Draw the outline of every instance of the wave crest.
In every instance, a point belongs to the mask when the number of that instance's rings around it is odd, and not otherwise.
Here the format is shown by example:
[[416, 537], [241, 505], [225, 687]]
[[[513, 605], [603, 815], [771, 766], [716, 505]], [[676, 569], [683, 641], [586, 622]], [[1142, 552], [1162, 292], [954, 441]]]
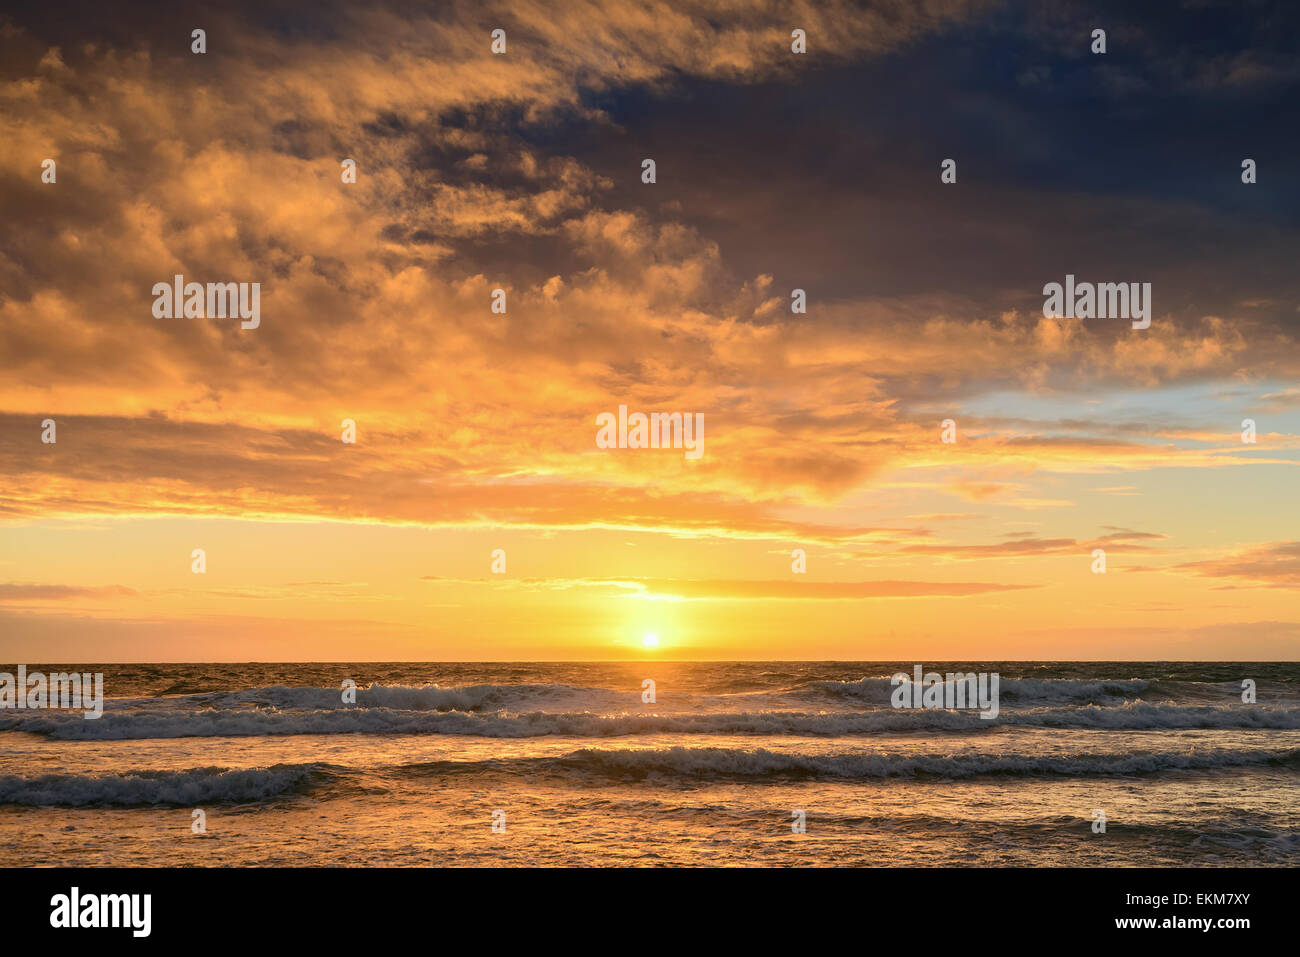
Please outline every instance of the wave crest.
[[191, 805], [254, 802], [300, 790], [310, 783], [321, 766], [308, 764], [236, 770], [214, 767], [207, 767], [176, 771], [144, 771], [118, 775], [45, 774], [33, 777], [0, 776], [0, 803], [33, 806], [94, 806]]
[[1088, 706], [1001, 712], [997, 719], [987, 720], [972, 711], [918, 710], [884, 710], [865, 712], [769, 712], [638, 713], [409, 711], [371, 707], [302, 711], [263, 709], [181, 711], [149, 710], [107, 712], [98, 720], [84, 720], [79, 713], [37, 712], [0, 718], [0, 730], [18, 730], [45, 735], [56, 740], [109, 740], [345, 734], [467, 735], [494, 738], [525, 738], [545, 736], [612, 737], [641, 734], [760, 735], [832, 737], [925, 731], [978, 734], [1009, 726], [1022, 727], [1145, 730], [1231, 729], [1300, 730], [1300, 708], [1261, 706], [1185, 706], [1128, 702], [1110, 707]]

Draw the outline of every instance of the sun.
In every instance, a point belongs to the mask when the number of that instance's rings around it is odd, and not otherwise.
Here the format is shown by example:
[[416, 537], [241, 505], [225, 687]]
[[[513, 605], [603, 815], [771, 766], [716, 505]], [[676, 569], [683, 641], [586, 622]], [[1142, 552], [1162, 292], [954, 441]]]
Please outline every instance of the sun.
[[641, 641], [642, 646], [646, 648], [656, 648], [659, 644], [659, 637], [655, 634], [651, 633], [644, 636]]

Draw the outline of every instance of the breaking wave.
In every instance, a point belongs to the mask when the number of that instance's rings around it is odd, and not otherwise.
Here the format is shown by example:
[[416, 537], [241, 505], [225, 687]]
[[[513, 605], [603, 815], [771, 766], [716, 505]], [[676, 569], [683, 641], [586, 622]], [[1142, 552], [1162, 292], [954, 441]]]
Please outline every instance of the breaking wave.
[[976, 711], [888, 710], [861, 712], [790, 712], [782, 711], [675, 713], [494, 712], [400, 710], [384, 707], [290, 711], [273, 708], [187, 711], [165, 710], [108, 711], [98, 720], [85, 720], [79, 712], [9, 712], [0, 718], [0, 730], [20, 730], [60, 740], [100, 741], [160, 738], [346, 734], [469, 735], [493, 738], [524, 738], [545, 736], [612, 737], [643, 734], [844, 736], [923, 731], [982, 734], [1005, 726], [1129, 730], [1239, 729], [1300, 730], [1300, 708], [1265, 706], [1186, 706], [1127, 702], [1111, 707], [1087, 706], [1001, 712], [996, 719], [983, 719]]
[[143, 771], [117, 775], [46, 774], [32, 777], [0, 776], [0, 804], [36, 806], [102, 806], [191, 805], [254, 802], [299, 791], [310, 785], [320, 768], [317, 764], [277, 765], [263, 769], [232, 770], [216, 767], [208, 767], [178, 771]]

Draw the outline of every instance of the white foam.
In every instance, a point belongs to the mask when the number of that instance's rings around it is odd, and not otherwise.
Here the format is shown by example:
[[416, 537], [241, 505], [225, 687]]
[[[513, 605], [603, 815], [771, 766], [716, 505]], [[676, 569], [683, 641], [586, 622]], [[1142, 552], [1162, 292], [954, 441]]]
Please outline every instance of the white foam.
[[916, 710], [882, 710], [866, 712], [728, 712], [679, 713], [650, 711], [607, 714], [584, 712], [485, 712], [406, 710], [381, 707], [292, 711], [275, 708], [181, 711], [167, 709], [107, 712], [97, 721], [84, 721], [79, 714], [52, 712], [8, 713], [0, 718], [0, 730], [18, 730], [46, 735], [56, 740], [118, 740], [157, 738], [345, 734], [427, 734], [472, 735], [493, 738], [524, 738], [551, 735], [598, 737], [644, 734], [703, 734], [841, 736], [920, 731], [982, 734], [1003, 726], [1132, 730], [1230, 729], [1300, 729], [1300, 708], [1261, 706], [1185, 706], [1128, 702], [1111, 707], [1089, 706], [1006, 711], [990, 722], [972, 711]]

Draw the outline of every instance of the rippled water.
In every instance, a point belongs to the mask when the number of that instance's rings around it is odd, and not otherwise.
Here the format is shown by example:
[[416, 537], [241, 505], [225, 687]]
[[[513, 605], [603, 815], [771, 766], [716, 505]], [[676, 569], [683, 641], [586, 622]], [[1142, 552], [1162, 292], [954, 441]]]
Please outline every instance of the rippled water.
[[[121, 865], [604, 864], [1039, 865], [1300, 864], [1300, 665], [1243, 663], [925, 663], [926, 670], [999, 673], [1000, 714], [990, 721], [971, 711], [894, 709], [888, 676], [915, 663], [648, 663], [614, 664], [323, 664], [28, 666], [31, 671], [103, 671], [108, 699], [102, 719], [86, 720], [79, 711], [0, 710], [0, 863]], [[356, 704], [345, 703], [339, 688], [346, 678], [357, 682]], [[1241, 702], [1242, 679], [1257, 682], [1257, 703]], [[206, 816], [206, 833], [191, 831], [195, 808]], [[644, 680], [655, 682], [655, 702], [642, 701]], [[1093, 832], [1097, 811], [1105, 812], [1106, 832]], [[504, 813], [504, 833], [493, 832], [494, 811]], [[800, 811], [807, 833], [792, 833]]]

